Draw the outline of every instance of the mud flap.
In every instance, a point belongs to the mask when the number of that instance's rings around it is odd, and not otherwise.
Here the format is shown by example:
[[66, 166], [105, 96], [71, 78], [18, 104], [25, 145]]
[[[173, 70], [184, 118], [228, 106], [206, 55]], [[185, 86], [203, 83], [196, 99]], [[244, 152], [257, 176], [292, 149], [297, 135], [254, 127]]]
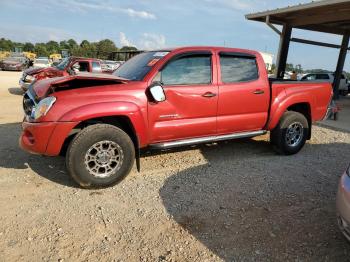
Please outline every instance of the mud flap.
[[137, 171], [140, 172], [140, 151], [139, 147], [136, 151], [136, 163]]
[[137, 171], [140, 172], [140, 153], [139, 140], [137, 135], [136, 134], [135, 153], [136, 163]]

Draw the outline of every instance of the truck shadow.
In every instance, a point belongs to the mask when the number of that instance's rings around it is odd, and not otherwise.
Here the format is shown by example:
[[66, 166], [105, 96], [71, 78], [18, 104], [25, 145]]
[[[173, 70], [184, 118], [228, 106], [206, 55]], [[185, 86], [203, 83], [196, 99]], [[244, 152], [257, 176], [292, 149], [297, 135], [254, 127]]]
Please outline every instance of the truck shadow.
[[348, 261], [350, 254], [349, 245], [338, 230], [336, 221], [335, 198], [339, 178], [348, 164], [349, 159], [336, 156], [335, 151], [349, 156], [350, 147], [347, 143], [307, 144], [301, 152], [292, 156], [279, 156], [272, 153], [269, 144], [263, 141], [241, 140], [209, 148], [201, 146], [201, 152], [208, 163], [186, 169], [168, 178], [159, 192], [167, 213], [187, 232], [193, 236], [224, 261], [316, 261], [319, 257], [331, 261]]
[[36, 173], [42, 177], [59, 184], [71, 187], [77, 187], [73, 180], [71, 178], [66, 172], [64, 158], [62, 157], [45, 157], [38, 155], [33, 155], [23, 151], [19, 147], [18, 143], [18, 139], [20, 135], [21, 129], [21, 123], [13, 123], [11, 124], [4, 124], [0, 125], [0, 143], [1, 147], [0, 154], [0, 167], [4, 168], [21, 169], [32, 169]]
[[9, 88], [8, 89], [8, 90], [10, 94], [15, 95], [23, 96], [24, 92], [21, 88], [17, 87], [11, 87]]
[[[189, 167], [167, 178], [159, 190], [159, 194], [167, 212], [175, 222], [202, 243], [212, 252], [225, 261], [263, 261], [316, 260], [321, 257], [329, 261], [347, 261], [350, 256], [349, 246], [340, 233], [336, 224], [335, 195], [339, 178], [349, 161], [350, 148], [348, 143], [308, 144], [299, 154], [287, 157], [274, 154], [268, 142], [261, 140], [246, 139], [235, 141], [231, 141], [209, 146], [203, 145], [197, 147], [206, 160], [205, 164]], [[30, 169], [40, 176], [53, 182], [70, 187], [77, 187], [66, 171], [63, 157], [54, 158], [31, 155], [18, 148], [18, 139], [20, 132], [20, 123], [0, 125], [0, 168], [15, 169]], [[144, 152], [142, 157], [150, 157], [155, 154], [171, 154], [192, 149], [182, 148], [161, 153], [157, 151]]]

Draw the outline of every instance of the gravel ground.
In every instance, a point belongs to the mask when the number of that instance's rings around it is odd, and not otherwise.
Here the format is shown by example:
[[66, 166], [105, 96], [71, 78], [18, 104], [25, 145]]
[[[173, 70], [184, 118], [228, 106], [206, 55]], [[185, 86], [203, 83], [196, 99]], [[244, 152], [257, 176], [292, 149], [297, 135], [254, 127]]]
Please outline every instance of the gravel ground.
[[141, 174], [135, 170], [123, 181], [114, 187], [101, 190], [84, 190], [77, 187], [66, 172], [63, 158], [51, 158], [32, 155], [20, 150], [17, 145], [22, 115], [20, 108], [21, 98], [19, 90], [15, 88], [19, 74], [0, 71], [0, 102], [8, 106], [0, 116], [0, 261], [200, 261], [350, 261], [350, 246], [339, 232], [336, 223], [335, 196], [339, 177], [348, 163], [350, 134], [315, 126], [312, 139], [299, 154], [291, 156], [278, 156], [272, 150], [268, 142], [268, 136], [181, 149], [167, 152], [144, 152], [141, 161]]

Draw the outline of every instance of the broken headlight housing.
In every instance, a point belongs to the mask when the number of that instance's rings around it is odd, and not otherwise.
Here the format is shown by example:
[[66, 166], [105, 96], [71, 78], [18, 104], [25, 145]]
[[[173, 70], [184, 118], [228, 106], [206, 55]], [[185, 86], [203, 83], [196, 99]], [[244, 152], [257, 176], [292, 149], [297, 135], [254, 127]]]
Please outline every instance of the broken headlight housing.
[[56, 97], [52, 96], [50, 96], [43, 99], [39, 102], [32, 108], [31, 117], [32, 118], [36, 120], [43, 116], [45, 116], [51, 108], [55, 102], [56, 101]]
[[34, 81], [35, 79], [35, 77], [30, 75], [27, 75], [24, 79], [25, 81], [30, 83]]

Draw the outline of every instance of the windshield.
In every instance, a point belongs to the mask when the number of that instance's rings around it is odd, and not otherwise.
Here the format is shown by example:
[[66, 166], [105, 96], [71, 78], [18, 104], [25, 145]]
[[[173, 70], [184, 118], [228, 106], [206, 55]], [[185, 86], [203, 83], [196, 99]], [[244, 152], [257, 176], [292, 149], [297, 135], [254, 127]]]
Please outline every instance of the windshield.
[[166, 55], [170, 52], [161, 52], [153, 51], [151, 52], [145, 52], [135, 56], [120, 66], [113, 74], [113, 75], [124, 78], [134, 81], [139, 81], [143, 79], [150, 70], [154, 64], [155, 64], [160, 60]]
[[5, 61], [10, 62], [21, 62], [22, 60], [22, 58], [20, 57], [8, 57], [10, 58], [6, 58]]
[[56, 68], [58, 68], [60, 70], [64, 70], [69, 63], [69, 58], [67, 57], [68, 58], [64, 58], [57, 66], [56, 64]]

